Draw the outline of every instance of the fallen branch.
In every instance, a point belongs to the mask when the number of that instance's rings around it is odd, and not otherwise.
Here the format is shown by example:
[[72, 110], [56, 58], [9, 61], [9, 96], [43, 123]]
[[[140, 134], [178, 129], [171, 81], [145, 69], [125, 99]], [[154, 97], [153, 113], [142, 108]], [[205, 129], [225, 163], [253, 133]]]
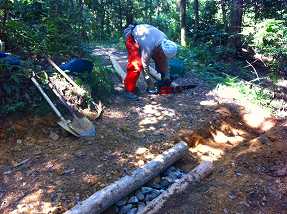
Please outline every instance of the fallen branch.
[[18, 163], [13, 167], [16, 168], [27, 163], [32, 159], [29, 158], [27, 159], [26, 159]]
[[164, 204], [172, 195], [183, 192], [189, 185], [198, 182], [203, 178], [210, 174], [213, 169], [213, 163], [209, 161], [205, 161], [200, 164], [194, 169], [183, 177], [177, 182], [170, 186], [167, 191], [166, 191], [159, 196], [148, 204], [147, 205], [142, 211], [138, 212], [138, 214], [149, 214], [160, 213], [159, 211], [163, 206]]
[[80, 203], [70, 210], [69, 210], [64, 214], [98, 214], [102, 212], [109, 207], [130, 193], [134, 191], [156, 176], [167, 168], [182, 157], [188, 150], [188, 145], [184, 142], [182, 142], [177, 144], [172, 148], [165, 152], [146, 164], [142, 167], [137, 169], [130, 175], [123, 177], [117, 181], [108, 186], [101, 190], [95, 193], [87, 199]]
[[259, 76], [254, 66], [249, 62], [248, 61], [247, 59], [246, 62], [247, 62], [249, 66], [251, 66], [257, 78], [259, 78]]

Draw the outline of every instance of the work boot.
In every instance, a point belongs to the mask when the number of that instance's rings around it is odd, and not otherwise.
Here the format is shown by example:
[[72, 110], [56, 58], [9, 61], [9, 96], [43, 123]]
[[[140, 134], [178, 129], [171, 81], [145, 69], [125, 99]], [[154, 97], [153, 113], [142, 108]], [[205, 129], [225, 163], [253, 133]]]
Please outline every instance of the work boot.
[[133, 93], [129, 92], [126, 91], [124, 94], [125, 98], [130, 101], [138, 101], [139, 99], [137, 95]]
[[141, 95], [141, 91], [139, 87], [136, 87], [135, 91], [135, 95], [140, 96]]

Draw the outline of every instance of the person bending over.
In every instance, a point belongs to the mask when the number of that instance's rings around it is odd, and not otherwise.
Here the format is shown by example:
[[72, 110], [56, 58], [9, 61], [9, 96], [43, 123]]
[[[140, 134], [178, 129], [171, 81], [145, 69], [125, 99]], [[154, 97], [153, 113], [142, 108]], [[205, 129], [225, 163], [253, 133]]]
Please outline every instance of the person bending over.
[[150, 75], [149, 68], [150, 60], [153, 59], [155, 63], [155, 67], [156, 71], [160, 73], [161, 77], [161, 83], [166, 84], [170, 84], [170, 77], [168, 67], [168, 60], [175, 57], [177, 50], [177, 46], [174, 42], [170, 41], [164, 33], [155, 27], [151, 25], [145, 24], [141, 24], [137, 25], [130, 25], [124, 30], [125, 42], [128, 54], [127, 74], [124, 83], [127, 98], [131, 100], [137, 100], [138, 98], [135, 93], [136, 89], [136, 84], [142, 70], [144, 73], [144, 77], [147, 84], [147, 92], [151, 94], [157, 94], [158, 90]]

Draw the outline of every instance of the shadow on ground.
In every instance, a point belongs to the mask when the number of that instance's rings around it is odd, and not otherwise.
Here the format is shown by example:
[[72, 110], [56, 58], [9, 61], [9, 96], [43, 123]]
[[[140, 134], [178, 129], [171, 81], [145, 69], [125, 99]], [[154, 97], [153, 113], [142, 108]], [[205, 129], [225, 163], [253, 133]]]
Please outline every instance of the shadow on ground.
[[[21, 118], [6, 118], [0, 125], [0, 213], [46, 213], [50, 212], [61, 213], [105, 186], [154, 158], [158, 154], [169, 148], [180, 139], [184, 139], [190, 143], [192, 156], [186, 157], [182, 163], [182, 167], [189, 171], [202, 158], [217, 160], [220, 156], [224, 157], [218, 161], [219, 166], [225, 164], [229, 166], [227, 160], [232, 161], [242, 146], [248, 147], [248, 142], [275, 124], [273, 120], [268, 120], [265, 116], [251, 115], [246, 112], [241, 107], [234, 105], [232, 107], [221, 105], [208, 93], [213, 90], [191, 74], [187, 73], [182, 82], [196, 83], [198, 87], [178, 95], [162, 96], [148, 96], [143, 93], [138, 103], [128, 102], [119, 94], [112, 97], [111, 103], [107, 108], [101, 119], [95, 122], [97, 129], [97, 136], [89, 139], [77, 139], [67, 134], [56, 125], [56, 118], [53, 114], [42, 117], [31, 115], [25, 115]], [[224, 180], [218, 181], [211, 176], [206, 185], [202, 185], [206, 195], [215, 195], [218, 199], [218, 203], [225, 198], [211, 189], [215, 185], [211, 181], [218, 182], [218, 188], [222, 185], [228, 186], [228, 182]], [[174, 201], [178, 206], [189, 196], [184, 196], [182, 202]], [[225, 177], [224, 168], [222, 172], [215, 172]], [[206, 210], [208, 206], [199, 208]], [[197, 196], [202, 200], [201, 205], [205, 200]], [[246, 125], [248, 120], [251, 125]]]

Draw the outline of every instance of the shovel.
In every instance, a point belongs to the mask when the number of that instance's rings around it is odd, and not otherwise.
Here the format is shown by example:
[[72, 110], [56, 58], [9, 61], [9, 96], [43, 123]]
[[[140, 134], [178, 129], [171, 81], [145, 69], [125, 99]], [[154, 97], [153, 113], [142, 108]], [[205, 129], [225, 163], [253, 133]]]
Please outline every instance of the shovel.
[[80, 137], [90, 137], [95, 136], [96, 133], [94, 125], [86, 118], [74, 118], [73, 121], [68, 120], [64, 119], [62, 115], [47, 95], [43, 90], [39, 84], [34, 77], [31, 77], [32, 82], [33, 82], [48, 103], [60, 119], [59, 123], [58, 121], [58, 125], [59, 125], [64, 129], [75, 136]]

